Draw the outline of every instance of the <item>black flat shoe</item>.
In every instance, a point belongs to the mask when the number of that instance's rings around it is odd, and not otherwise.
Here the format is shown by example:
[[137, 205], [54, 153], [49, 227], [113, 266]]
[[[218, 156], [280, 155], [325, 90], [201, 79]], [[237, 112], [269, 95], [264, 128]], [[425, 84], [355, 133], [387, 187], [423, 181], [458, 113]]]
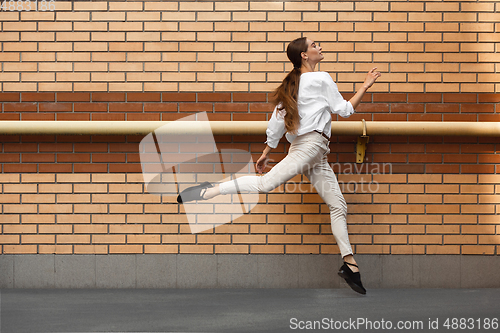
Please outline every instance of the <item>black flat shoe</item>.
[[355, 266], [353, 267], [358, 267], [358, 266], [354, 264], [348, 263], [344, 261], [344, 263], [341, 267], [338, 273], [340, 277], [344, 278], [348, 285], [355, 291], [361, 294], [366, 294], [366, 290], [361, 283], [360, 274], [359, 272], [352, 272], [348, 265]]
[[207, 188], [212, 187], [214, 186], [209, 182], [205, 182], [201, 184], [187, 188], [180, 193], [177, 198], [177, 202], [180, 203], [192, 201], [197, 200], [208, 200], [202, 197], [205, 193]]

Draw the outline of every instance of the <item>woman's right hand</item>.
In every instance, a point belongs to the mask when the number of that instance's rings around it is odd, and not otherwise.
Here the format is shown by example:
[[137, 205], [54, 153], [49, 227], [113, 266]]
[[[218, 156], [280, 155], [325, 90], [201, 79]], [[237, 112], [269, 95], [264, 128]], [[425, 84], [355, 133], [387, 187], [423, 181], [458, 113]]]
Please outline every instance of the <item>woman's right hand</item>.
[[257, 170], [261, 175], [263, 171], [264, 171], [267, 166], [268, 161], [270, 160], [267, 155], [263, 154], [261, 156], [256, 163], [256, 166]]

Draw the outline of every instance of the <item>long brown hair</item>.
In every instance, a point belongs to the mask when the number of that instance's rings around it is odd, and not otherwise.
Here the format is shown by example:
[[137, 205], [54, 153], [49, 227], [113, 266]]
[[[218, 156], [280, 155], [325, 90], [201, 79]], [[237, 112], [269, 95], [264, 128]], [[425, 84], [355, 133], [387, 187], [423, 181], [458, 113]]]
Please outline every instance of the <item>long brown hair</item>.
[[285, 124], [288, 133], [296, 134], [299, 126], [299, 115], [297, 105], [297, 98], [301, 72], [302, 61], [301, 52], [307, 52], [307, 37], [301, 37], [290, 42], [287, 48], [287, 56], [292, 63], [294, 67], [283, 80], [280, 86], [275, 89], [273, 95], [273, 103], [282, 105], [278, 107], [278, 110], [286, 109]]

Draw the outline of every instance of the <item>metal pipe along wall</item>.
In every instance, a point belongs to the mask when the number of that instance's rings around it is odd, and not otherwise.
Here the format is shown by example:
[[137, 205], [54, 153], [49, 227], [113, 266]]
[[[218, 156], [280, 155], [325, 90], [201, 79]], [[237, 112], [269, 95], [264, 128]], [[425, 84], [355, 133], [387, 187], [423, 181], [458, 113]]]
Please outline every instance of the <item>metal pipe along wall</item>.
[[[500, 124], [493, 122], [420, 122], [382, 121], [334, 121], [332, 125], [332, 135], [354, 135], [359, 136], [363, 135], [363, 127], [366, 123], [366, 135], [393, 135], [406, 136], [410, 135], [423, 136], [500, 136]], [[0, 134], [7, 135], [45, 134], [56, 135], [146, 135], [164, 125], [172, 122], [169, 121], [0, 121]], [[213, 135], [264, 135], [267, 128], [268, 121], [209, 121]], [[201, 122], [191, 121], [176, 121], [176, 127], [169, 130], [169, 134], [195, 134], [206, 128]]]

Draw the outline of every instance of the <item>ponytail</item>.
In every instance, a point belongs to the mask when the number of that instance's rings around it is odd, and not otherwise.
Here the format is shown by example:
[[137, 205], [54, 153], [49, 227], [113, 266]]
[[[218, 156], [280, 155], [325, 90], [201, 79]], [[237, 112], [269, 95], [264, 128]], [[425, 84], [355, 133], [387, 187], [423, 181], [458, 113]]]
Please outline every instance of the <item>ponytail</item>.
[[299, 115], [297, 105], [297, 98], [301, 72], [299, 68], [294, 67], [284, 79], [280, 86], [274, 90], [274, 100], [275, 104], [278, 104], [278, 110], [286, 109], [285, 122], [286, 131], [296, 135], [299, 125]]
[[285, 123], [286, 130], [292, 134], [296, 134], [299, 126], [300, 119], [297, 104], [298, 90], [300, 81], [302, 60], [301, 53], [307, 51], [307, 37], [302, 37], [290, 42], [287, 48], [287, 56], [294, 65], [294, 67], [283, 80], [279, 87], [274, 90], [273, 97], [273, 102], [278, 105], [278, 110], [282, 110], [285, 109], [286, 113], [284, 121]]

